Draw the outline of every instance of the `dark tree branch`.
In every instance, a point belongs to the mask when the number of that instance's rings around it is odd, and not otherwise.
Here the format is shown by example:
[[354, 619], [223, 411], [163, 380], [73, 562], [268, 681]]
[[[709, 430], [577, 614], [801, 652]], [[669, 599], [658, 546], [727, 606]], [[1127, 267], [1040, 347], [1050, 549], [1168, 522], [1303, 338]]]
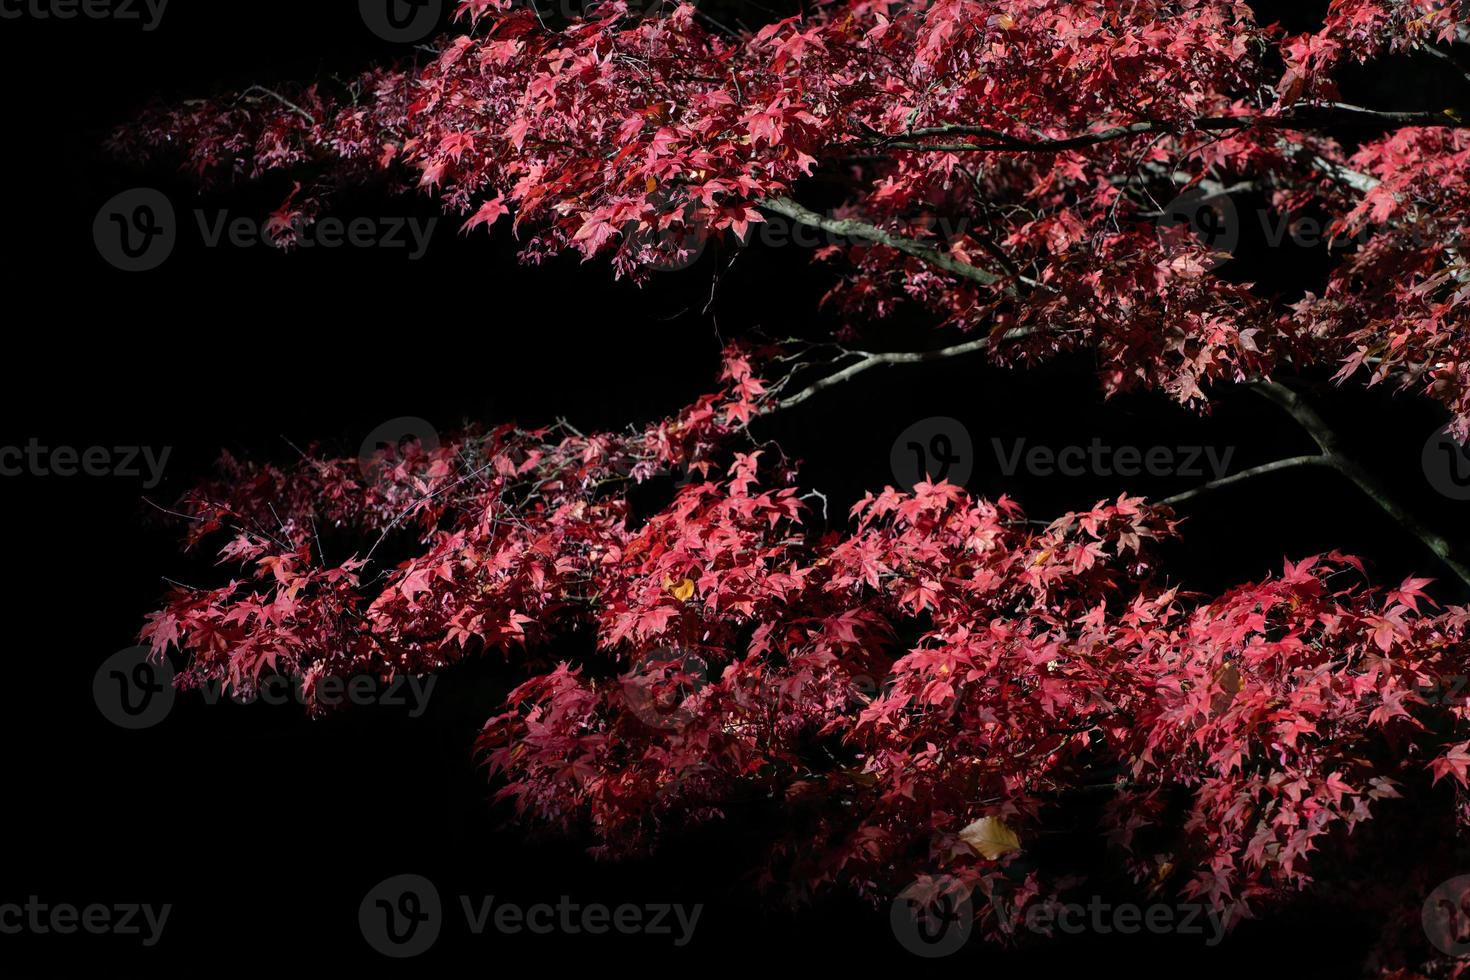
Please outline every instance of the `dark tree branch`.
[[[1148, 120], [1069, 137], [1050, 139], [1030, 139], [1012, 136], [987, 127], [954, 124], [912, 129], [893, 135], [874, 134], [872, 144], [892, 149], [951, 152], [972, 151], [1003, 152], [1059, 152], [1087, 147], [1144, 134], [1156, 134], [1194, 130], [1214, 132], [1259, 128], [1297, 130], [1314, 130], [1341, 126], [1398, 127], [1419, 126], [1461, 128], [1470, 127], [1470, 121], [1451, 111], [1386, 111], [1339, 103], [1330, 103], [1319, 106], [1306, 106], [1278, 115], [1214, 116], [1193, 119], [1182, 124]], [[912, 142], [920, 139], [945, 136], [974, 136], [988, 142], [932, 144]]]
[[1264, 464], [1212, 481], [1194, 489], [1157, 501], [1161, 505], [1175, 506], [1220, 489], [1271, 473], [1307, 466], [1333, 466], [1332, 462], [1326, 456], [1313, 454], [1288, 458]]
[[[926, 262], [960, 277], [985, 285], [997, 285], [1005, 282], [1004, 277], [988, 270], [963, 262], [932, 246], [887, 231], [875, 225], [854, 218], [836, 219], [813, 212], [788, 197], [762, 199], [756, 203], [763, 210], [782, 215], [800, 223], [842, 237], [881, 244]], [[1007, 284], [1006, 291], [1014, 296], [1014, 287]]]
[[1029, 328], [1014, 328], [1000, 334], [998, 338], [984, 337], [945, 348], [930, 351], [881, 353], [867, 352], [852, 352], [862, 358], [855, 363], [824, 377], [776, 402], [767, 410], [767, 414], [795, 407], [823, 391], [846, 382], [874, 368], [898, 365], [923, 363], [957, 357], [986, 350], [992, 346], [993, 339], [1009, 340], [1031, 335], [1034, 331]]
[[293, 112], [301, 116], [312, 126], [316, 126], [316, 120], [312, 114], [278, 92], [260, 85], [253, 85], [244, 90], [243, 94], [259, 93], [276, 100]]
[[1450, 52], [1430, 46], [1425, 46], [1422, 50], [1448, 64], [1470, 82], [1470, 71]]
[[1470, 568], [1457, 558], [1449, 541], [1423, 523], [1368, 470], [1345, 450], [1337, 434], [1316, 411], [1296, 393], [1277, 382], [1257, 381], [1249, 383], [1251, 388], [1290, 414], [1318, 445], [1326, 463], [1350, 480], [1386, 514], [1417, 538], [1460, 578], [1465, 585], [1470, 586]]

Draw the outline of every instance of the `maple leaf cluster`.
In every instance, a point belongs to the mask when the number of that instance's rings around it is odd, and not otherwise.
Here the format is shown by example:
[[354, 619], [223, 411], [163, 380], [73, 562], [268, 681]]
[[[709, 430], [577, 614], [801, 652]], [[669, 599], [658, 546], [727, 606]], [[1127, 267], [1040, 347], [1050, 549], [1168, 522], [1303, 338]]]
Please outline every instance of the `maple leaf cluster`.
[[[675, 467], [689, 478], [709, 472], [712, 452], [738, 427], [764, 389], [743, 357], [726, 361], [727, 390], [702, 399], [675, 418], [641, 432], [584, 436], [502, 426], [487, 433], [465, 430], [429, 451], [416, 441], [379, 449], [371, 459], [331, 457], [313, 445], [291, 466], [248, 464], [223, 456], [218, 477], [203, 484], [181, 501], [180, 513], [189, 520], [187, 547], [227, 530], [231, 538], [220, 550], [221, 561], [252, 568], [250, 575], [213, 590], [178, 588], [166, 608], [152, 616], [142, 636], [160, 653], [173, 645], [191, 656], [185, 686], [220, 681], [249, 694], [267, 670], [307, 677], [310, 689], [323, 673], [418, 673], [450, 664], [465, 655], [537, 639], [526, 634], [586, 606], [606, 588], [598, 579], [622, 561], [629, 504], [619, 489]], [[363, 572], [386, 541], [411, 534], [424, 552], [398, 568], [364, 580]], [[346, 541], [353, 555], [328, 567], [322, 540]]]

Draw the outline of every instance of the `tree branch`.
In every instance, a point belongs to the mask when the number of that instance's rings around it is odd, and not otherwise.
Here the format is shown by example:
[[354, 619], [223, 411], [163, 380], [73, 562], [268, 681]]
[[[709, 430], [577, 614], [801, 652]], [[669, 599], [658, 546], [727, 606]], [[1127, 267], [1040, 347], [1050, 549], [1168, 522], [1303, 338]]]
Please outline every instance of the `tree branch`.
[[1275, 472], [1306, 466], [1333, 466], [1332, 461], [1324, 455], [1314, 454], [1288, 458], [1264, 464], [1212, 481], [1194, 489], [1157, 501], [1161, 505], [1175, 506], [1217, 490], [1264, 475]]
[[1322, 171], [1331, 179], [1359, 193], [1367, 193], [1380, 185], [1381, 181], [1371, 175], [1350, 169], [1344, 165], [1314, 153], [1310, 161], [1314, 167]]
[[[763, 210], [782, 215], [800, 223], [838, 236], [881, 244], [924, 261], [960, 277], [985, 285], [998, 285], [1005, 281], [1003, 277], [988, 270], [961, 261], [933, 247], [914, 240], [893, 234], [875, 225], [854, 218], [836, 219], [813, 212], [788, 197], [762, 199], [755, 203]], [[1014, 286], [1006, 285], [1008, 295], [1015, 295]]]
[[1279, 383], [1268, 381], [1249, 382], [1252, 389], [1290, 414], [1314, 440], [1322, 451], [1322, 458], [1351, 481], [1389, 516], [1416, 537], [1466, 584], [1470, 587], [1470, 569], [1455, 556], [1453, 547], [1447, 539], [1429, 528], [1413, 514], [1363, 465], [1344, 450], [1337, 434], [1316, 411], [1297, 394]]
[[[959, 124], [912, 129], [893, 135], [875, 134], [872, 144], [894, 149], [950, 152], [973, 151], [1006, 152], [1059, 152], [1087, 147], [1139, 135], [1180, 132], [1190, 129], [1215, 132], [1256, 128], [1310, 130], [1342, 126], [1431, 127], [1470, 128], [1470, 121], [1448, 111], [1384, 111], [1341, 103], [1330, 103], [1320, 106], [1306, 106], [1278, 115], [1214, 116], [1200, 117], [1182, 124], [1148, 120], [1069, 137], [1050, 139], [1028, 139], [1009, 135], [991, 128]], [[937, 144], [916, 143], [911, 140], [942, 136], [975, 136], [990, 142]]]
[[1426, 46], [1421, 49], [1448, 64], [1470, 82], [1470, 69], [1466, 69], [1450, 52], [1430, 46]]
[[[860, 360], [840, 370], [819, 379], [808, 386], [776, 402], [765, 415], [795, 407], [823, 391], [836, 386], [875, 368], [904, 364], [915, 364], [957, 357], [989, 349], [994, 338], [984, 337], [949, 347], [930, 351], [877, 353], [873, 352], [853, 352], [861, 356]], [[999, 335], [999, 339], [1014, 339], [1031, 335], [1035, 331], [1030, 328], [1014, 328]]]
[[260, 85], [253, 85], [244, 90], [243, 95], [254, 93], [260, 93], [276, 100], [289, 109], [304, 118], [310, 125], [315, 126], [316, 121], [313, 115], [278, 92]]

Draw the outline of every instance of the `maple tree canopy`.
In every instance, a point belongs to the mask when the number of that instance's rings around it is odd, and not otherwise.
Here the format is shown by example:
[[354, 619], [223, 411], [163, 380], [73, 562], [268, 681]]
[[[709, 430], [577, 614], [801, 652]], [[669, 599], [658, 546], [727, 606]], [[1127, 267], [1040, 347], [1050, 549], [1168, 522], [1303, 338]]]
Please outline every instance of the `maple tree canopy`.
[[[835, 2], [751, 33], [732, 33], [686, 4], [641, 11], [615, 0], [555, 29], [511, 2], [463, 0], [458, 31], [417, 63], [372, 68], [353, 78], [152, 108], [113, 137], [119, 153], [175, 159], [208, 185], [285, 174], [295, 187], [270, 224], [284, 245], [342, 189], [375, 180], [438, 195], [468, 233], [510, 222], [528, 263], [570, 250], [643, 280], [713, 238], [733, 247], [780, 219], [830, 236], [817, 253], [848, 331], [917, 307], [935, 327], [906, 353], [732, 343], [713, 391], [673, 417], [623, 433], [496, 426], [389, 453], [372, 469], [313, 450], [291, 467], [223, 460], [219, 476], [186, 498], [190, 545], [215, 536], [244, 576], [214, 590], [177, 589], [143, 632], [157, 653], [183, 652], [182, 685], [224, 680], [247, 690], [269, 671], [303, 676], [422, 673], [486, 652], [515, 659], [576, 631], [594, 635], [597, 655], [531, 674], [484, 729], [481, 747], [498, 789], [520, 818], [594, 836], [601, 854], [640, 853], [687, 825], [725, 818], [754, 799], [782, 799], [791, 819], [770, 839], [760, 881], [800, 898], [833, 886], [881, 899], [946, 874], [974, 894], [982, 928], [1004, 939], [1017, 919], [994, 914], [1066, 894], [1067, 872], [1031, 858], [1043, 831], [1083, 795], [1118, 863], [1138, 885], [1254, 915], [1311, 883], [1321, 854], [1350, 846], [1347, 830], [1416, 815], [1398, 876], [1421, 899], [1448, 870], [1441, 858], [1470, 819], [1470, 713], [1423, 686], [1470, 672], [1466, 608], [1437, 606], [1419, 577], [1387, 590], [1365, 584], [1361, 562], [1337, 553], [1288, 562], [1279, 575], [1211, 597], [1165, 588], [1153, 545], [1177, 532], [1171, 509], [1125, 495], [1037, 529], [1011, 500], [981, 501], [944, 482], [868, 494], [843, 533], [810, 534], [796, 467], [746, 427], [886, 363], [978, 353], [1010, 367], [1091, 350], [1106, 392], [1148, 388], [1203, 408], [1213, 385], [1251, 384], [1312, 433], [1323, 455], [1470, 584], [1449, 544], [1403, 511], [1280, 377], [1324, 366], [1342, 383], [1391, 384], [1442, 405], [1455, 438], [1470, 438], [1470, 108], [1369, 108], [1341, 102], [1335, 81], [1345, 67], [1394, 54], [1430, 54], [1465, 72], [1470, 3], [1445, 0], [1333, 0], [1321, 29], [1300, 35], [1259, 23], [1247, 4], [1222, 0]], [[1249, 192], [1283, 212], [1320, 212], [1341, 241], [1324, 288], [1291, 301], [1219, 275], [1211, 245], [1159, 223], [1170, 201]], [[1413, 903], [1384, 921], [1382, 968], [1405, 978], [1430, 958]], [[668, 470], [688, 477], [662, 511], [634, 519], [627, 488]], [[327, 563], [317, 529], [360, 540], [353, 558]], [[385, 568], [383, 542], [408, 538], [419, 553]], [[819, 182], [835, 211], [804, 205]]]

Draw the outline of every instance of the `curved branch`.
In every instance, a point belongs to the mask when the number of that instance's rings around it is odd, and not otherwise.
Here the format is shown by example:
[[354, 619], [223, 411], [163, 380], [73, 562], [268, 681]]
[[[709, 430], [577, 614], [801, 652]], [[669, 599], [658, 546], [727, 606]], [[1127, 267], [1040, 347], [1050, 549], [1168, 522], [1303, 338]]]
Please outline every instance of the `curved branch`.
[[1244, 470], [1238, 473], [1212, 481], [1194, 489], [1157, 501], [1161, 505], [1175, 506], [1217, 490], [1264, 475], [1275, 472], [1306, 466], [1319, 466], [1334, 467], [1333, 461], [1325, 455], [1313, 454], [1282, 459]]
[[1463, 64], [1458, 60], [1450, 52], [1430, 46], [1426, 46], [1421, 49], [1434, 57], [1445, 62], [1454, 70], [1461, 74], [1463, 78], [1470, 82], [1470, 69], [1465, 68]]
[[277, 101], [290, 110], [305, 119], [312, 126], [316, 126], [316, 120], [312, 114], [297, 104], [276, 91], [260, 85], [252, 85], [241, 92], [242, 96], [258, 93], [269, 97]]
[[[840, 370], [819, 379], [808, 386], [778, 401], [768, 409], [765, 415], [795, 407], [823, 391], [836, 386], [875, 368], [897, 365], [922, 363], [966, 355], [989, 349], [996, 336], [977, 339], [945, 348], [930, 351], [877, 353], [871, 352], [852, 352], [861, 356], [860, 360]], [[1032, 328], [1013, 328], [998, 335], [998, 339], [1007, 340], [1028, 336], [1035, 332]]]
[[1249, 382], [1252, 389], [1290, 414], [1318, 445], [1326, 461], [1350, 480], [1386, 514], [1417, 538], [1460, 578], [1465, 585], [1470, 586], [1470, 568], [1457, 558], [1449, 541], [1423, 523], [1366, 468], [1357, 460], [1345, 451], [1337, 434], [1316, 411], [1297, 394], [1283, 385], [1270, 381]]

